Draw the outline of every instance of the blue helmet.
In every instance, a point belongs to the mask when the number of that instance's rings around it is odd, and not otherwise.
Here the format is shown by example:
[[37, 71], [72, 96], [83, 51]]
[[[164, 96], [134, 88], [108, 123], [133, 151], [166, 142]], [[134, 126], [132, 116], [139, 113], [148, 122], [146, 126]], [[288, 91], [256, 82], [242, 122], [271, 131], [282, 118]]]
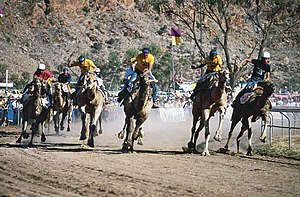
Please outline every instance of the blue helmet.
[[84, 56], [80, 56], [78, 59], [79, 62], [81, 63], [85, 61], [85, 57]]
[[71, 70], [67, 67], [66, 66], [63, 70], [63, 72]]
[[150, 53], [150, 52], [149, 48], [143, 48], [142, 52], [146, 54], [149, 53]]
[[212, 50], [211, 50], [209, 55], [210, 57], [210, 59], [212, 59], [217, 55], [217, 51], [214, 49]]

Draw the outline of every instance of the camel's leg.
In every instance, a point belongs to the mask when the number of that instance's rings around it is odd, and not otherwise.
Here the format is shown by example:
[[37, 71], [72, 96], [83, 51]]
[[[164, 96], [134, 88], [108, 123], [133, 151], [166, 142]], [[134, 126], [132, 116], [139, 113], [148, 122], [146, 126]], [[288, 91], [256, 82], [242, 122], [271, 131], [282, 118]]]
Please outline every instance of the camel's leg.
[[[94, 147], [94, 134], [96, 131], [96, 125], [99, 120], [99, 118], [101, 122], [101, 117], [102, 107], [103, 107], [102, 105], [98, 105], [96, 108], [94, 113], [92, 114], [91, 115], [90, 126], [90, 130], [88, 144], [89, 146]], [[101, 128], [101, 125], [100, 126]]]
[[248, 147], [247, 154], [248, 156], [252, 156], [253, 155], [252, 148], [252, 140], [253, 134], [252, 130], [251, 121], [252, 120], [248, 119], [249, 128], [248, 129]]
[[87, 127], [88, 127], [86, 123], [87, 123], [87, 116], [84, 109], [83, 108], [82, 106], [80, 109], [79, 107], [79, 110], [81, 114], [82, 125], [80, 139], [78, 140], [84, 140], [88, 137], [86, 137]]
[[142, 125], [139, 130], [138, 139], [136, 140], [138, 140], [137, 144], [139, 145], [143, 145], [142, 139], [144, 136], [144, 131], [142, 129]]
[[118, 137], [119, 139], [123, 139], [125, 135], [126, 124], [127, 126], [126, 121], [125, 123], [122, 130], [118, 133]]
[[128, 151], [128, 148], [131, 148], [133, 142], [132, 141], [133, 125], [134, 121], [134, 117], [133, 116], [131, 117], [126, 117], [126, 120], [125, 121], [127, 126], [126, 129], [126, 137], [125, 137], [122, 149], [123, 153], [124, 152]]
[[101, 113], [99, 118], [97, 122], [98, 122], [99, 126], [99, 128], [98, 133], [101, 134], [103, 133], [102, 124], [102, 113]]
[[21, 134], [17, 141], [15, 142], [17, 143], [21, 143], [22, 137], [26, 139], [29, 137], [28, 133], [26, 133], [27, 126], [28, 124], [28, 120], [27, 119], [23, 119], [22, 124], [22, 129]]
[[[191, 134], [190, 141], [188, 143], [188, 152], [194, 151], [192, 150], [195, 148], [196, 144], [194, 142], [195, 133], [196, 129], [196, 126], [200, 116], [200, 114], [193, 114], [193, 122], [191, 130]], [[198, 128], [199, 130], [200, 125]], [[198, 133], [199, 135], [200, 130]]]
[[53, 118], [56, 135], [57, 134], [59, 133], [59, 113], [60, 112], [56, 111], [55, 110]]
[[72, 116], [73, 108], [71, 102], [71, 100], [68, 100], [68, 103], [67, 116], [68, 119], [66, 120], [68, 121], [67, 132], [72, 131], [70, 129], [70, 125], [72, 120]]
[[222, 106], [219, 111], [220, 112], [219, 117], [219, 123], [218, 128], [215, 134], [214, 139], [217, 141], [221, 142], [222, 130], [223, 125], [224, 121], [225, 114], [226, 112], [226, 108]]
[[229, 149], [228, 150], [230, 140], [232, 136], [233, 131], [235, 127], [239, 121], [240, 120], [236, 118], [232, 118], [232, 120], [230, 130], [228, 134], [227, 142], [226, 143], [224, 147], [224, 148], [227, 152]]
[[29, 143], [28, 146], [33, 146], [33, 140], [34, 136], [38, 130], [39, 128], [39, 123], [37, 122], [36, 121], [33, 125], [31, 138]]
[[269, 115], [267, 114], [263, 116], [262, 117], [263, 125], [263, 129], [259, 138], [263, 143], [265, 143], [267, 138], [267, 129], [270, 123]]
[[237, 154], [240, 154], [239, 146], [241, 138], [242, 137], [244, 132], [249, 129], [249, 120], [251, 119], [247, 118], [243, 118], [242, 121], [242, 125], [241, 130], [237, 137], [236, 142], [237, 140]]
[[205, 132], [205, 147], [202, 153], [203, 156], [209, 156], [210, 154], [209, 155], [208, 145], [210, 137], [209, 124], [210, 115], [210, 111], [211, 110], [207, 109], [203, 111], [204, 122]]
[[[66, 116], [67, 118], [67, 113], [68, 112], [64, 111], [62, 112], [62, 116], [60, 122], [60, 130], [63, 131], [64, 129], [64, 124]], [[66, 109], [62, 109], [64, 110]]]
[[45, 133], [44, 135], [45, 127], [45, 121], [41, 123], [42, 130], [41, 141], [41, 142], [45, 142], [46, 140]]
[[203, 129], [204, 125], [204, 122], [201, 118], [200, 120], [200, 124], [194, 134], [194, 137], [193, 146], [191, 150], [193, 151], [191, 152], [198, 153], [197, 148], [196, 149], [197, 142], [199, 135], [200, 131]]

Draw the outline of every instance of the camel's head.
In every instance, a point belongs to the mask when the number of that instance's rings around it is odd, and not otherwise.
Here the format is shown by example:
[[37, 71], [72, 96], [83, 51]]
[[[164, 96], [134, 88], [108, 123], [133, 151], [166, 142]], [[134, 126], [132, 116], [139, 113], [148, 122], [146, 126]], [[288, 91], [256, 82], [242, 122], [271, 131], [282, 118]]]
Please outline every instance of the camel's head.
[[266, 81], [265, 83], [264, 81], [264, 88], [263, 86], [264, 90], [264, 93], [263, 93], [266, 97], [270, 97], [274, 92], [275, 91], [275, 87], [274, 83], [270, 81]]
[[91, 90], [91, 89], [95, 89], [97, 86], [97, 79], [96, 74], [92, 73], [88, 73], [86, 76], [86, 81], [85, 79], [86, 85], [86, 89]]
[[62, 84], [60, 83], [55, 83], [54, 86], [54, 90], [55, 88], [54, 93], [57, 95], [62, 95]]

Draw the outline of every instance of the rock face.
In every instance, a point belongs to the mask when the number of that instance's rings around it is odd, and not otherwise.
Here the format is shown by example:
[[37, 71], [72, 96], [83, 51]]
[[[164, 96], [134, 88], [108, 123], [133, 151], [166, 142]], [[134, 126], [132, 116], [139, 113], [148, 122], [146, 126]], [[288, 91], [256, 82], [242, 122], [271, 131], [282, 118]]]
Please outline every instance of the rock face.
[[[83, 54], [87, 54], [100, 61], [106, 60], [110, 52], [116, 51], [120, 53], [120, 57], [124, 59], [124, 53], [129, 49], [140, 49], [144, 45], [153, 43], [158, 46], [164, 51], [170, 51], [170, 43], [169, 28], [179, 25], [174, 18], [170, 21], [154, 12], [140, 12], [134, 0], [33, 0], [29, 1], [17, 0], [2, 0], [0, 4], [4, 11], [3, 17], [0, 18], [0, 61], [8, 65], [9, 72], [20, 74], [24, 71], [33, 73], [40, 62], [44, 63], [53, 71], [57, 71], [58, 67], [65, 65], [69, 59], [74, 59]], [[249, 27], [241, 19], [240, 15], [236, 14], [232, 20], [235, 33], [230, 35], [230, 52], [234, 61], [239, 61], [243, 58], [252, 53], [252, 46], [256, 46], [255, 39], [257, 34]], [[174, 57], [179, 59], [183, 57], [188, 58], [195, 64], [199, 64], [200, 60], [197, 49], [194, 46], [194, 42], [187, 34], [187, 30], [182, 28], [184, 37], [182, 46], [174, 49]], [[215, 30], [208, 30], [212, 23], [206, 18], [204, 18], [203, 27], [205, 31], [202, 44], [204, 51], [208, 52], [211, 48], [216, 46], [216, 42], [215, 37], [217, 33]], [[279, 51], [274, 50], [272, 53], [276, 58], [276, 53], [284, 59], [283, 64], [292, 64], [291, 55], [284, 55]], [[185, 76], [192, 80], [196, 80], [199, 76], [200, 72], [194, 72], [189, 69], [184, 69]], [[234, 11], [238, 14], [238, 9]]]

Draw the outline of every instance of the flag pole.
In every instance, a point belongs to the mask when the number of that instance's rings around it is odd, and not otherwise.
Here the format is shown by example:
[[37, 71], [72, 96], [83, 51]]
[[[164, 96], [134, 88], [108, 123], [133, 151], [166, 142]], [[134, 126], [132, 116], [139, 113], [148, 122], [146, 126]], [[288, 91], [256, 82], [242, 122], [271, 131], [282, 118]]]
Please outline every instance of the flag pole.
[[172, 51], [172, 74], [173, 86], [173, 90], [175, 94], [175, 75], [174, 60], [174, 56], [173, 52], [174, 54], [173, 50], [174, 46], [172, 43], [172, 49], [171, 47]]

